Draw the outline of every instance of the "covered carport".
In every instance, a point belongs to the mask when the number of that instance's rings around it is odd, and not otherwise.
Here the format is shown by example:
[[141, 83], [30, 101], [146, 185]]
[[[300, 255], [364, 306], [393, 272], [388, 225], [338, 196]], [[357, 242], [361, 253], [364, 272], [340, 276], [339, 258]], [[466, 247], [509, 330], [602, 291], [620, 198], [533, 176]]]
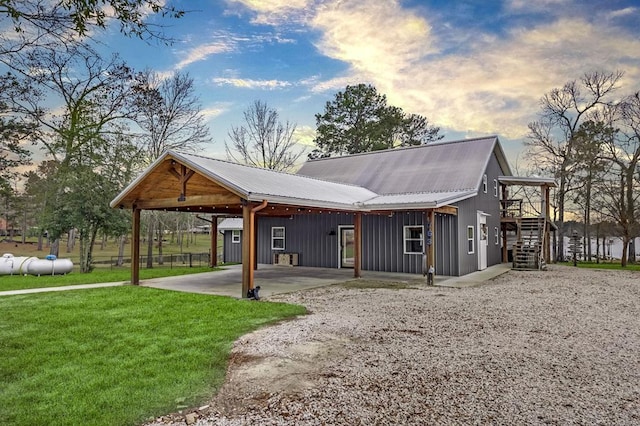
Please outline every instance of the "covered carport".
[[131, 210], [132, 215], [131, 284], [139, 285], [139, 262], [135, 260], [140, 258], [140, 219], [142, 210], [178, 211], [212, 215], [212, 239], [211, 250], [212, 267], [216, 261], [216, 217], [243, 216], [242, 260], [242, 296], [246, 297], [248, 290], [254, 288], [254, 271], [257, 267], [256, 252], [257, 237], [256, 222], [259, 216], [290, 216], [296, 214], [309, 214], [320, 211], [349, 212], [354, 214], [355, 245], [353, 277], [360, 277], [361, 253], [361, 211], [357, 208], [358, 204], [377, 195], [367, 189], [258, 168], [245, 166], [195, 155], [167, 151], [119, 194], [111, 203], [111, 207]]

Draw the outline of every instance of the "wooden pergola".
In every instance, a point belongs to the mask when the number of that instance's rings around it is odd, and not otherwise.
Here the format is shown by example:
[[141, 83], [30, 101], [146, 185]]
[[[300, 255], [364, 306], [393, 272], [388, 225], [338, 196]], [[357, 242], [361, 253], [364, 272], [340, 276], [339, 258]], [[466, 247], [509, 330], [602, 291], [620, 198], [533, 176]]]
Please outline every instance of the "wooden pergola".
[[[251, 198], [251, 194], [244, 194], [237, 190], [232, 184], [221, 179], [215, 179], [181, 161], [180, 157], [169, 152], [165, 154], [124, 190], [110, 205], [114, 208], [128, 209], [132, 212], [131, 283], [135, 285], [139, 284], [140, 235], [141, 210], [177, 211], [211, 215], [211, 255], [210, 266], [217, 266], [217, 217], [242, 216], [243, 220], [242, 255], [242, 296], [246, 298], [248, 290], [254, 288], [254, 272], [257, 267], [256, 247], [257, 243], [257, 222], [259, 217], [272, 216], [289, 217], [293, 215], [335, 212], [354, 214], [354, 277], [361, 278], [362, 238], [362, 214], [390, 215], [391, 211], [361, 211], [355, 206], [351, 208], [331, 208], [306, 205], [302, 203], [290, 203], [265, 198], [260, 201]], [[433, 224], [437, 212], [456, 214], [457, 209], [445, 205], [443, 208], [424, 209], [425, 223]], [[435, 264], [435, 235], [431, 236], [432, 244], [427, 246], [425, 271], [430, 266]], [[430, 226], [432, 234], [434, 227]]]

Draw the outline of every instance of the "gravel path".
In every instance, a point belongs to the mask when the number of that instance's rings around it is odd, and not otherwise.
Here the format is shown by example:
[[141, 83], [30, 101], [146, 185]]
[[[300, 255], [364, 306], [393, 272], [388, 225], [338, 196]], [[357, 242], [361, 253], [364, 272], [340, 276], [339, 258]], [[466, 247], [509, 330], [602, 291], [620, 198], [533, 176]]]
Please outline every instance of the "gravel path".
[[457, 289], [425, 287], [411, 288], [351, 288], [335, 286], [274, 297], [270, 300], [304, 304], [312, 314], [255, 332], [236, 341], [226, 383], [218, 394], [206, 407], [156, 420], [152, 425], [236, 425], [247, 424], [280, 425], [465, 424], [640, 425], [640, 273], [587, 270], [552, 265], [546, 272], [510, 272], [476, 288]]

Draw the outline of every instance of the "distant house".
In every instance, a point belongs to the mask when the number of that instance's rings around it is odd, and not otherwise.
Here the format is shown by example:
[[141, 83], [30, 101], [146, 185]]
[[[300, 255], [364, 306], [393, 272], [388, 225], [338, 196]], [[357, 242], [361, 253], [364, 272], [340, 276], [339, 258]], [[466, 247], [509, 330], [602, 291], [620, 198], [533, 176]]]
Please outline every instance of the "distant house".
[[[243, 288], [252, 286], [253, 270], [258, 263], [299, 265], [328, 268], [353, 268], [355, 277], [362, 270], [398, 272], [421, 274], [432, 264], [439, 275], [464, 275], [507, 260], [509, 232], [522, 243], [510, 257], [523, 260], [525, 267], [539, 267], [543, 256], [548, 258], [549, 226], [548, 220], [549, 188], [555, 185], [552, 179], [513, 177], [498, 138], [493, 136], [307, 161], [295, 175], [241, 165], [195, 155], [167, 152], [111, 202], [112, 206], [132, 208], [134, 212], [134, 230], [136, 210], [157, 209], [191, 211], [235, 218], [233, 222], [222, 221], [216, 231], [225, 233], [224, 260], [244, 262]], [[527, 227], [528, 236], [522, 237], [522, 201], [509, 199], [507, 187], [511, 185], [538, 185], [543, 190], [539, 213]]]

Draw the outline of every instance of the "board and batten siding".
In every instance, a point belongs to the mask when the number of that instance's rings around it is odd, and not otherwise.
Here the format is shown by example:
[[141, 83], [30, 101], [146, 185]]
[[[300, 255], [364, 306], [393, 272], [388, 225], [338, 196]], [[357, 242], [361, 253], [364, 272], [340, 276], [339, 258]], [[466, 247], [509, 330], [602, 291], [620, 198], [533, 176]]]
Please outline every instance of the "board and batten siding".
[[[278, 253], [298, 253], [299, 266], [338, 268], [338, 240], [339, 226], [348, 226], [354, 224], [354, 213], [339, 213], [333, 212], [318, 214], [301, 214], [295, 215], [291, 218], [261, 217], [257, 219], [258, 245], [258, 263], [273, 264], [273, 254]], [[271, 231], [272, 227], [285, 227], [285, 250], [271, 250]]]
[[[338, 268], [339, 258], [338, 240], [341, 226], [354, 226], [354, 213], [331, 213], [294, 215], [290, 218], [261, 217], [257, 219], [258, 247], [258, 263], [272, 264], [274, 253], [298, 253], [299, 266]], [[362, 270], [423, 274], [423, 256], [419, 254], [404, 254], [404, 226], [422, 226], [426, 223], [425, 212], [419, 211], [397, 212], [390, 217], [386, 215], [363, 214], [362, 225]], [[436, 218], [434, 243], [436, 244], [436, 273], [440, 275], [458, 275], [456, 225], [457, 220], [455, 216], [438, 214]], [[272, 227], [285, 227], [285, 250], [271, 250], [271, 231]], [[231, 244], [230, 234], [227, 241], [225, 237], [225, 244]]]
[[[480, 184], [477, 196], [457, 203], [458, 211], [458, 240], [460, 264], [459, 269], [459, 275], [465, 275], [478, 270], [478, 241], [477, 217], [479, 210], [487, 215], [488, 240], [487, 255], [487, 267], [501, 263], [502, 257], [501, 238], [496, 246], [494, 231], [496, 227], [500, 230], [500, 190], [498, 186], [497, 198], [494, 192], [494, 180], [506, 173], [501, 168], [494, 153], [490, 158], [486, 171], [487, 179], [487, 193], [484, 193], [482, 180]], [[474, 253], [468, 255], [467, 226], [474, 226], [475, 242]]]
[[242, 231], [240, 231], [240, 243], [232, 243], [232, 236], [233, 232], [230, 230], [226, 230], [223, 235], [223, 240], [224, 244], [223, 249], [223, 263], [242, 263]]

